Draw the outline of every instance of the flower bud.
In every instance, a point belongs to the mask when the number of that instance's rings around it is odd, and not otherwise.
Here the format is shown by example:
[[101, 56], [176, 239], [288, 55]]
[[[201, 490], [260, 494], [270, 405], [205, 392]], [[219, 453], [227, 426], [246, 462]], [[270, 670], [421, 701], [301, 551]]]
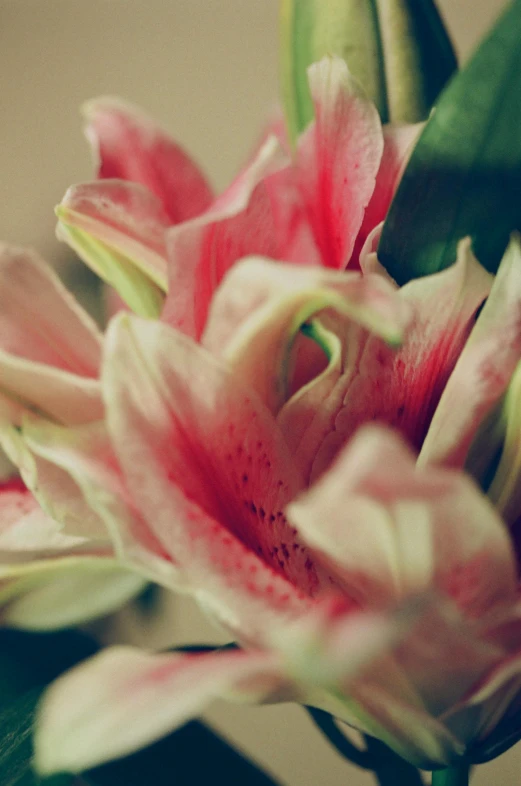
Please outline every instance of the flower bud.
[[433, 103], [456, 67], [456, 60], [449, 38], [432, 0], [281, 0], [282, 91], [290, 135], [294, 139], [312, 119], [313, 110], [308, 88], [306, 70], [309, 65], [328, 54], [341, 56], [347, 63], [351, 72], [362, 84], [369, 97], [375, 102], [383, 122], [412, 123], [425, 119]]

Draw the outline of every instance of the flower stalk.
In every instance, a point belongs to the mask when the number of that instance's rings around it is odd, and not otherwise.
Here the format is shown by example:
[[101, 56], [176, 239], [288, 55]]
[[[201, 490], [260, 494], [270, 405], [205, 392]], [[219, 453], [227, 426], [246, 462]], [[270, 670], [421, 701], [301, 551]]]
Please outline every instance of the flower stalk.
[[432, 786], [468, 786], [470, 773], [470, 768], [468, 764], [461, 764], [441, 770], [434, 771], [432, 775]]

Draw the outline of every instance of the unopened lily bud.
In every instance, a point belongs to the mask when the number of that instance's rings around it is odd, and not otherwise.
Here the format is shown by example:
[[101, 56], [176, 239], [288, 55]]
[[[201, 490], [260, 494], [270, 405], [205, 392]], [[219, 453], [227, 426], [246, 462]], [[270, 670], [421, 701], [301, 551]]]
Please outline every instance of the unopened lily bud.
[[340, 56], [346, 61], [352, 74], [359, 80], [379, 111], [383, 122], [412, 123], [425, 119], [439, 93], [456, 68], [456, 61], [453, 49], [433, 0], [282, 0], [281, 9], [282, 89], [290, 136], [294, 139], [314, 117], [307, 81], [306, 67], [328, 54]]

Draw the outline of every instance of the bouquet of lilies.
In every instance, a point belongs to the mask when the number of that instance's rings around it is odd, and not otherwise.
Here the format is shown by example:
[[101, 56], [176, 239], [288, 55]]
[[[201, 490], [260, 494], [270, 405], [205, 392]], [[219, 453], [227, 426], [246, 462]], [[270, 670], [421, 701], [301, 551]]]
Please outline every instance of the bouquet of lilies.
[[[86, 131], [99, 165], [95, 181], [70, 187], [57, 210], [58, 234], [112, 290], [109, 321], [103, 333], [32, 250], [0, 247], [0, 443], [7, 459], [0, 486], [0, 595], [3, 626], [46, 630], [79, 624], [116, 609], [150, 582], [194, 597], [228, 634], [231, 645], [154, 653], [127, 646], [110, 647], [66, 670], [81, 654], [55, 667], [53, 685], [35, 701], [7, 689], [0, 714], [4, 735], [34, 736], [34, 743], [16, 754], [26, 768], [30, 759], [42, 777], [64, 772], [64, 783], [127, 784], [93, 768], [169, 737], [218, 697], [258, 703], [295, 702], [305, 706], [339, 751], [387, 785], [419, 786], [427, 769], [435, 785], [467, 784], [471, 767], [499, 755], [521, 738], [521, 244], [521, 0], [514, 0], [464, 69], [458, 71], [453, 50], [432, 0], [282, 0], [281, 19], [283, 108], [227, 190], [217, 196], [187, 154], [143, 112], [121, 100], [102, 98], [85, 105]], [[350, 727], [362, 732], [360, 747], [344, 732]]]

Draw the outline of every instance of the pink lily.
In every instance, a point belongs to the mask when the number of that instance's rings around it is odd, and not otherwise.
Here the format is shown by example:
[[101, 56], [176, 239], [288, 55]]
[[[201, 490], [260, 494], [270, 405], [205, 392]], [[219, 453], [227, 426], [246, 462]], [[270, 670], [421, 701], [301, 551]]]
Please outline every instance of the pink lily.
[[343, 269], [348, 266], [357, 270], [360, 251], [369, 232], [383, 220], [420, 126], [382, 127], [376, 110], [340, 58], [326, 58], [310, 68], [309, 76], [316, 118], [299, 139], [292, 161], [287, 152], [279, 124], [273, 127], [276, 136], [268, 135], [256, 154], [225, 192], [211, 202], [208, 184], [188, 157], [139, 110], [110, 98], [89, 102], [87, 134], [99, 157], [98, 175], [103, 179], [69, 189], [57, 211], [59, 219], [58, 232], [102, 277], [114, 286], [133, 309], [144, 316], [159, 316], [184, 332], [200, 338], [213, 293], [227, 271], [244, 255], [259, 254], [276, 259]]
[[[506, 360], [498, 352], [506, 325], [511, 326], [511, 357], [518, 356], [520, 287], [515, 274], [521, 251], [514, 239], [494, 284], [463, 241], [456, 265], [436, 275], [413, 281], [395, 292], [371, 253], [362, 254], [363, 275], [249, 259], [233, 267], [215, 293], [200, 344], [165, 324], [121, 314], [111, 322], [105, 342], [102, 382], [107, 421], [95, 427], [61, 427], [37, 418], [25, 421], [22, 436], [34, 454], [68, 471], [97, 511], [112, 519], [130, 563], [137, 549], [158, 565], [157, 581], [192, 593], [245, 648], [239, 652], [196, 656], [144, 655], [125, 650], [109, 652], [60, 679], [43, 703], [36, 759], [41, 771], [81, 770], [153, 740], [200, 711], [213, 696], [230, 694], [267, 701], [298, 700], [321, 708], [383, 740], [411, 762], [426, 767], [446, 765], [487, 739], [502, 716], [517, 706], [521, 689], [518, 566], [509, 531], [489, 500], [460, 468], [416, 465], [416, 453], [422, 446], [442, 445], [438, 420], [447, 417], [443, 398], [494, 359], [502, 369]], [[473, 406], [456, 419], [455, 450], [458, 455], [506, 390], [508, 372], [496, 377], [494, 395], [486, 385], [474, 390]], [[120, 722], [129, 712], [140, 719], [136, 726]], [[475, 314], [491, 293], [475, 325]]]

